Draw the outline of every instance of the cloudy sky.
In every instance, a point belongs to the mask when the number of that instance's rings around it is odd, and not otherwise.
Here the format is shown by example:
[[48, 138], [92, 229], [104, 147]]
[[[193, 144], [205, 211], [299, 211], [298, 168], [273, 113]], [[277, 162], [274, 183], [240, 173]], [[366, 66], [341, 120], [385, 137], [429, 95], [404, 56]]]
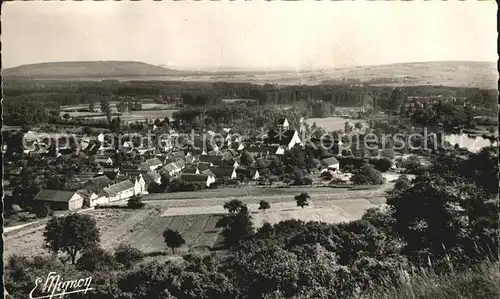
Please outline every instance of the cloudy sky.
[[2, 66], [7, 67], [39, 62], [89, 60], [130, 60], [187, 69], [206, 68], [261, 68], [312, 69], [418, 61], [457, 60], [496, 61], [496, 3], [492, 1], [461, 1], [372, 2], [360, 1], [350, 2], [311, 1], [291, 3], [275, 2], [114, 2], [10, 2], [2, 4]]

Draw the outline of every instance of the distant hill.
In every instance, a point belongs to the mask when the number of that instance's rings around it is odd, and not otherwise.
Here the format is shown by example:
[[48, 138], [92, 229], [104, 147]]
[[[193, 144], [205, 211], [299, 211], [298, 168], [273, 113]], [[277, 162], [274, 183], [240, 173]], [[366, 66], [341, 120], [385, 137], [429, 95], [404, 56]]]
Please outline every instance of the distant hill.
[[102, 79], [139, 80], [173, 80], [215, 82], [244, 82], [258, 84], [270, 83], [287, 85], [298, 84], [321, 84], [364, 83], [372, 85], [396, 86], [407, 85], [437, 85], [463, 87], [497, 88], [498, 75], [496, 62], [452, 61], [401, 63], [383, 65], [361, 66], [337, 69], [330, 69], [309, 71], [275, 70], [235, 70], [225, 69], [217, 71], [207, 71], [181, 70], [171, 69], [164, 66], [157, 66], [141, 62], [123, 61], [82, 61], [78, 62], [55, 62], [24, 65], [2, 70], [2, 75], [6, 77], [14, 76], [38, 79], [51, 78], [68, 80], [82, 78]]
[[23, 65], [17, 67], [9, 68], [2, 70], [2, 76], [17, 76], [37, 78], [47, 78], [70, 77], [74, 78], [85, 77], [103, 77], [101, 78], [116, 77], [145, 76], [163, 76], [193, 74], [197, 74], [197, 72], [190, 71], [186, 72], [153, 65], [141, 62], [129, 61], [74, 61], [70, 62], [51, 62]]

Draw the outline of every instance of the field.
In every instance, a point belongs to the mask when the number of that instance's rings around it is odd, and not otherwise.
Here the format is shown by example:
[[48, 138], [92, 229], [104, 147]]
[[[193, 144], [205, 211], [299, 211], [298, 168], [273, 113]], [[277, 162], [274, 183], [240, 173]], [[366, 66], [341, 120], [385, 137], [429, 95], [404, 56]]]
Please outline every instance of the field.
[[[162, 104], [152, 103], [142, 103], [142, 111], [131, 111], [125, 112], [120, 116], [123, 121], [128, 122], [139, 121], [144, 120], [147, 118], [152, 119], [168, 117], [171, 118], [173, 113], [177, 111], [173, 105]], [[94, 112], [76, 111], [77, 110], [81, 110], [88, 109], [88, 105], [82, 105], [61, 106], [61, 110], [60, 115], [68, 114], [72, 117], [84, 117], [92, 119], [102, 119], [106, 118], [100, 110], [100, 104], [96, 103], [94, 108]], [[110, 105], [112, 113], [118, 113], [116, 105], [119, 101], [110, 101]]]
[[324, 118], [310, 118], [306, 120], [307, 125], [312, 125], [313, 123], [329, 132], [331, 131], [338, 130], [344, 130], [346, 121], [350, 122], [353, 125], [357, 122], [359, 121], [363, 123], [364, 127], [368, 127], [368, 125], [366, 121], [362, 120], [348, 119], [349, 118], [339, 117], [328, 117]]
[[[170, 109], [166, 110], [149, 110], [133, 111], [125, 112], [119, 117], [125, 122], [130, 122], [141, 121], [147, 119], [153, 120], [157, 118], [163, 118], [167, 117], [172, 118], [173, 114], [173, 113], [177, 111], [177, 109]], [[91, 117], [94, 119], [105, 118], [105, 116], [99, 116], [97, 117]]]
[[[178, 230], [186, 240], [186, 245], [179, 249], [179, 253], [207, 250], [218, 242], [220, 231], [214, 227], [220, 215], [227, 212], [221, 207], [226, 201], [237, 198], [247, 204], [252, 214], [255, 227], [259, 227], [265, 222], [276, 223], [282, 220], [296, 218], [306, 221], [314, 220], [333, 223], [358, 219], [366, 209], [384, 204], [385, 190], [393, 184], [388, 184], [382, 188], [366, 190], [353, 190], [326, 188], [273, 188], [229, 189], [211, 190], [207, 192], [193, 192], [165, 194], [152, 194], [144, 196], [146, 208], [139, 210], [117, 209], [100, 209], [85, 211], [96, 219], [101, 235], [101, 246], [106, 249], [113, 249], [122, 242], [130, 244], [146, 252], [166, 251], [161, 233], [167, 228]], [[16, 253], [24, 255], [49, 253], [43, 248], [43, 232], [46, 220], [24, 228], [4, 234], [5, 257]], [[303, 191], [309, 192], [311, 198], [311, 204], [303, 209], [296, 207], [293, 197]], [[258, 210], [258, 204], [261, 199], [271, 203], [271, 209], [264, 212]]]

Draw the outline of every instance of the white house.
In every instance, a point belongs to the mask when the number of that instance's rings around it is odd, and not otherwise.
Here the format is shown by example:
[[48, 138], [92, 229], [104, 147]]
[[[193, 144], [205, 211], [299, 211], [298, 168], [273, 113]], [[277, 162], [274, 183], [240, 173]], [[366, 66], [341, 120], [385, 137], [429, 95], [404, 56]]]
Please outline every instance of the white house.
[[134, 183], [134, 195], [135, 195], [147, 194], [148, 192], [147, 191], [146, 182], [143, 177], [142, 174], [139, 174]]
[[106, 187], [99, 193], [99, 197], [103, 197], [103, 196], [108, 198], [108, 202], [113, 202], [115, 201], [127, 199], [131, 197], [136, 194], [135, 184], [130, 180], [126, 180]]
[[250, 174], [251, 174], [251, 179], [254, 180], [258, 180], [260, 177], [259, 171], [257, 170], [252, 170]]
[[322, 160], [321, 159], [321, 163], [324, 168], [322, 171], [323, 172], [329, 170], [331, 170], [336, 171], [340, 169], [339, 165], [339, 161], [334, 157], [330, 157]]
[[292, 148], [296, 145], [302, 143], [301, 139], [300, 139], [298, 131], [294, 130], [292, 131], [287, 131], [285, 134], [286, 138], [285, 139], [286, 144], [282, 144], [282, 145], [286, 145], [286, 149], [290, 150]]
[[108, 204], [109, 202], [107, 197], [100, 197], [94, 192], [89, 191], [85, 189], [82, 189], [75, 191], [84, 198], [84, 206], [93, 207], [97, 205], [99, 205]]

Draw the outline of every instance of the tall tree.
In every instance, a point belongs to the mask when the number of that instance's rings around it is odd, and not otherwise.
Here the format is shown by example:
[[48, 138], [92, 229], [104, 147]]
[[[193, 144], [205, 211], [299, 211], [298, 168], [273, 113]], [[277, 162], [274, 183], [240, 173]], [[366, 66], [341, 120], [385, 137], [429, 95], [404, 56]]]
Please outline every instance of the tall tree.
[[302, 193], [294, 197], [295, 200], [297, 204], [297, 206], [300, 206], [303, 210], [304, 206], [305, 206], [309, 205], [309, 201], [310, 197], [308, 193], [304, 192], [302, 192]]
[[71, 214], [64, 217], [54, 217], [50, 219], [45, 228], [44, 234], [45, 247], [55, 253], [61, 251], [66, 253], [70, 256], [72, 264], [75, 264], [76, 258], [78, 253], [85, 249], [97, 247], [100, 241], [99, 231], [96, 225], [95, 219], [89, 215], [79, 214]]
[[100, 106], [101, 112], [106, 115], [109, 124], [111, 122], [111, 118], [112, 112], [111, 114], [111, 109], [108, 97], [101, 97]]
[[164, 240], [167, 246], [167, 247], [171, 248], [172, 252], [172, 254], [175, 254], [175, 248], [179, 248], [181, 246], [186, 243], [185, 241], [179, 232], [170, 229], [166, 229], [163, 234]]

